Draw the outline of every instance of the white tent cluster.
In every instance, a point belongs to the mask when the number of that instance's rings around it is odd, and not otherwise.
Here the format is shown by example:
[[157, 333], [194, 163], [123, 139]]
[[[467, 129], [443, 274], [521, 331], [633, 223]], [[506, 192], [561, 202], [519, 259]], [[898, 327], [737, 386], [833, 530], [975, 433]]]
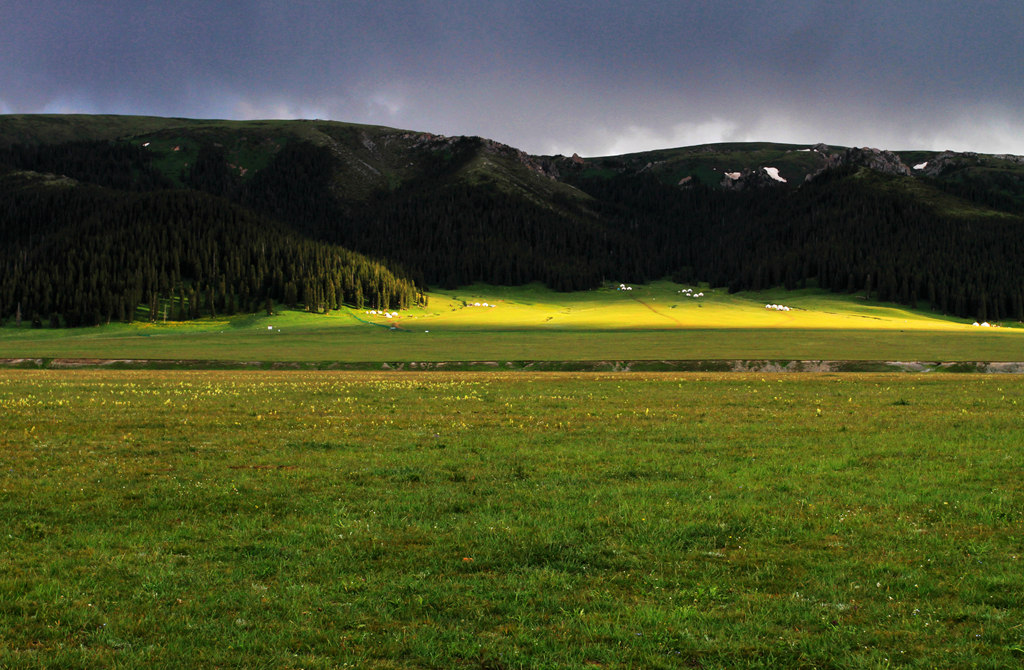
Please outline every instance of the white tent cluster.
[[371, 315], [376, 315], [383, 316], [388, 319], [397, 318], [399, 314], [397, 310], [393, 312], [389, 312], [382, 310], [369, 310], [364, 313]]
[[633, 290], [631, 286], [628, 286], [624, 284], [620, 284], [617, 290], [624, 291], [629, 291]]
[[472, 303], [465, 303], [471, 307], [488, 307], [492, 308], [496, 306], [495, 304], [490, 304], [486, 302], [474, 302]]
[[764, 309], [779, 311], [791, 311], [791, 307], [779, 304], [766, 304]]
[[991, 324], [987, 322], [977, 323], [979, 322], [974, 322], [972, 325], [975, 327], [999, 327], [995, 324]]
[[699, 298], [704, 296], [704, 292], [694, 292], [692, 288], [687, 288], [685, 289], [681, 289], [678, 293], [682, 294], [688, 297], [695, 298]]

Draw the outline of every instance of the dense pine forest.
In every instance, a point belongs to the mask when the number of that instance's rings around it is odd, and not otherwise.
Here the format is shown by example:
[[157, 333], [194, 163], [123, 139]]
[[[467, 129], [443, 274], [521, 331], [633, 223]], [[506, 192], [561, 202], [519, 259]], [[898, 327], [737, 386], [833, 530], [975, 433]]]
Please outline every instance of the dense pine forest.
[[[1024, 320], [1024, 221], [1019, 217], [991, 215], [961, 217], [944, 215], [897, 191], [887, 190], [888, 177], [856, 168], [841, 168], [800, 187], [797, 191], [770, 190], [727, 192], [698, 187], [682, 193], [653, 179], [635, 178], [583, 180], [578, 186], [605, 201], [618, 204], [620, 221], [647, 242], [641, 251], [653, 276], [671, 274], [681, 281], [701, 280], [734, 291], [757, 290], [778, 286], [790, 289], [807, 287], [809, 281], [835, 292], [858, 293], [868, 298], [985, 320]], [[640, 273], [635, 253], [624, 266]]]
[[[1013, 157], [941, 156], [941, 169], [915, 175], [891, 155], [830, 152], [773, 145], [711, 147], [602, 159], [532, 157], [480, 138], [444, 138], [389, 129], [306, 122], [265, 126], [174, 128], [134, 137], [25, 142], [23, 118], [18, 142], [0, 142], [0, 317], [46, 326], [79, 326], [137, 319], [186, 320], [202, 316], [273, 309], [278, 303], [322, 313], [342, 305], [394, 309], [420, 302], [428, 286], [451, 287], [476, 282], [511, 285], [540, 281], [558, 290], [581, 290], [609, 281], [642, 282], [668, 276], [684, 282], [702, 281], [734, 291], [815, 286], [981, 320], [1024, 320], [1024, 163]], [[776, 183], [759, 172], [768, 159], [797, 179]], [[721, 177], [725, 164], [748, 160], [738, 187]]]
[[[341, 304], [389, 309], [405, 308], [423, 299], [420, 289], [407, 278], [397, 276], [382, 264], [338, 246], [307, 239], [267, 217], [201, 191], [163, 188], [160, 180], [141, 169], [145, 182], [131, 181], [132, 159], [107, 163], [90, 160], [94, 147], [81, 144], [63, 148], [63, 158], [45, 165], [94, 183], [132, 187], [128, 192], [35, 173], [11, 172], [0, 178], [0, 226], [6, 243], [0, 254], [0, 315], [48, 326], [82, 326], [141, 318], [175, 320], [272, 309], [275, 302], [319, 312], [338, 308]], [[146, 191], [146, 182], [158, 188]]]

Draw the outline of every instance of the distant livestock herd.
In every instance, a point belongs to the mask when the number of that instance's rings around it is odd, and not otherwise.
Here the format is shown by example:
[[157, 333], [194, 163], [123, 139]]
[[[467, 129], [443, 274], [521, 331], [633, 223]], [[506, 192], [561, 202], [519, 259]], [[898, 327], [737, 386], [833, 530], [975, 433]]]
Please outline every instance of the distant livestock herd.
[[[686, 288], [678, 291], [678, 293], [682, 294], [685, 296], [693, 298], [699, 298], [704, 297], [705, 294], [702, 292], [696, 292], [691, 288]], [[624, 284], [620, 284], [616, 290], [623, 291], [632, 291], [633, 287]]]
[[[399, 314], [398, 310], [393, 311], [379, 310], [365, 310], [365, 315], [382, 316], [387, 319], [391, 319], [398, 318]], [[484, 302], [467, 302], [463, 304], [468, 307], [487, 307], [492, 308], [496, 307], [496, 304]]]

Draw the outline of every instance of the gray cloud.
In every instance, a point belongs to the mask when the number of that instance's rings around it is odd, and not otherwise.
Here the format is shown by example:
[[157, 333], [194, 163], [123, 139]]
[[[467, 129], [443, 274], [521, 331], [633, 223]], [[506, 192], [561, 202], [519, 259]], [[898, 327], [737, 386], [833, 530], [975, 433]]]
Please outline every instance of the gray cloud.
[[749, 0], [676, 2], [451, 2], [390, 0], [341, 2], [177, 2], [0, 1], [0, 111], [126, 113], [205, 117], [319, 117], [457, 134], [480, 134], [538, 153], [558, 152], [591, 155], [724, 140], [765, 140], [1024, 153], [1024, 122], [1016, 112], [1024, 105], [1024, 8], [1019, 2], [955, 3], [944, 0], [838, 3], [810, 0], [768, 3]]

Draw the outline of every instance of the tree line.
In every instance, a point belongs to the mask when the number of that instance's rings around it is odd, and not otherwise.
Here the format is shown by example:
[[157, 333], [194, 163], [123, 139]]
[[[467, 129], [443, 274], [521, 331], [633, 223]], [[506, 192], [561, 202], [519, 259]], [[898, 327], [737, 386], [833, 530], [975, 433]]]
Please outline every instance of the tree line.
[[303, 238], [269, 218], [199, 191], [173, 190], [127, 193], [91, 186], [70, 186], [35, 179], [7, 177], [0, 187], [0, 228], [6, 242], [0, 253], [0, 317], [30, 319], [34, 325], [84, 326], [139, 318], [177, 320], [271, 309], [274, 302], [321, 313], [348, 304], [359, 308], [400, 309], [425, 300], [421, 290], [409, 279], [397, 276], [382, 264], [341, 247]]

